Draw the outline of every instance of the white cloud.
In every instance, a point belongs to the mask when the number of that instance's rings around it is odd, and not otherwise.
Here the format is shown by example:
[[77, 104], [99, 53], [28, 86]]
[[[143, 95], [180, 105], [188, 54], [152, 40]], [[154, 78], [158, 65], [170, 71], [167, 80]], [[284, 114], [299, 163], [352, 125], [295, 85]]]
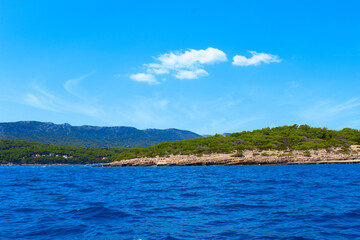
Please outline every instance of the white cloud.
[[226, 54], [222, 51], [218, 49], [209, 47], [205, 50], [195, 50], [193, 49], [185, 51], [184, 53], [178, 52], [173, 53], [173, 52], [160, 55], [156, 60], [160, 61], [160, 64], [149, 64], [148, 66], [153, 69], [173, 70], [190, 68], [190, 69], [198, 67], [197, 65], [202, 64], [214, 64], [214, 63], [227, 61]]
[[237, 55], [233, 57], [233, 61], [232, 64], [238, 66], [246, 66], [255, 65], [253, 66], [260, 65], [261, 63], [265, 63], [267, 64], [273, 62], [281, 62], [281, 58], [280, 60], [279, 56], [274, 55], [265, 53], [258, 53], [255, 51], [250, 51], [248, 52], [252, 54], [252, 56], [253, 57], [247, 58], [244, 56]]
[[177, 72], [174, 76], [179, 79], [196, 79], [200, 77], [208, 75], [208, 73], [203, 69], [198, 69], [194, 70], [181, 70]]
[[[157, 84], [161, 83], [156, 78], [157, 75], [161, 75], [170, 74], [176, 78], [181, 79], [195, 79], [209, 75], [207, 71], [203, 68], [207, 65], [228, 61], [226, 54], [222, 50], [210, 47], [209, 48], [200, 50], [190, 49], [183, 52], [179, 51], [162, 54], [157, 57], [154, 57], [155, 62], [143, 65], [146, 69], [144, 73], [131, 74], [130, 79], [140, 82], [145, 82], [151, 84]], [[242, 66], [258, 65], [262, 63], [281, 62], [281, 60], [278, 56], [264, 53], [258, 53], [254, 51], [249, 51], [252, 55], [249, 59], [244, 56], [236, 55], [233, 59], [233, 65]]]
[[155, 69], [150, 68], [146, 70], [148, 71], [147, 72], [153, 73], [157, 75], [166, 74], [170, 73], [169, 72], [169, 71], [168, 69], [160, 68], [153, 68]]
[[139, 74], [134, 74], [130, 75], [130, 78], [135, 81], [140, 82], [145, 82], [151, 84], [159, 84], [159, 82], [158, 82], [153, 74], [141, 73], [137, 73]]
[[159, 83], [156, 79], [154, 75], [170, 74], [179, 79], [196, 79], [208, 75], [208, 73], [203, 69], [205, 65], [228, 61], [226, 55], [223, 51], [215, 48], [210, 47], [204, 50], [197, 50], [191, 49], [184, 52], [174, 52], [166, 53], [154, 58], [158, 62], [156, 63], [144, 64], [147, 73], [142, 73], [134, 74], [130, 76], [131, 79], [137, 81], [146, 82], [150, 84]]

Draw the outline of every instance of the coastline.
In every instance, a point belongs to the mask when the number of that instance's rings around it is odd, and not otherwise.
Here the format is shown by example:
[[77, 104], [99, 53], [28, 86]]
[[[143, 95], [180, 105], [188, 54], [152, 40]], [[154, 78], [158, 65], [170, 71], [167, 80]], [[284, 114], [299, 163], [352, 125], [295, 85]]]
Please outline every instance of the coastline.
[[[295, 150], [291, 151], [269, 150], [264, 151], [256, 150], [244, 150], [242, 158], [233, 156], [235, 152], [231, 153], [218, 153], [199, 155], [172, 155], [164, 157], [159, 157], [147, 158], [149, 157], [129, 159], [105, 163], [84, 164], [91, 166], [98, 167], [149, 166], [215, 166], [238, 165], [288, 165], [311, 164], [351, 164], [360, 163], [360, 145], [352, 145], [347, 153], [344, 153], [341, 148], [310, 150]], [[75, 165], [85, 165], [83, 164], [17, 164], [10, 163], [6, 164], [0, 164], [0, 166], [40, 166]]]
[[310, 150], [296, 150], [290, 151], [268, 150], [264, 151], [254, 150], [243, 150], [243, 157], [233, 157], [234, 153], [224, 154], [226, 153], [206, 154], [200, 156], [194, 155], [171, 155], [166, 157], [138, 158], [124, 160], [101, 164], [98, 166], [103, 167], [139, 166], [214, 166], [237, 165], [287, 165], [310, 164], [341, 164], [360, 163], [360, 145], [353, 145], [349, 148], [349, 152], [344, 153], [341, 148]]
[[18, 164], [8, 163], [6, 164], [0, 164], [0, 168], [2, 166], [60, 166], [73, 165], [77, 166], [75, 165], [86, 165], [90, 166], [95, 165], [101, 165], [102, 163], [85, 164]]

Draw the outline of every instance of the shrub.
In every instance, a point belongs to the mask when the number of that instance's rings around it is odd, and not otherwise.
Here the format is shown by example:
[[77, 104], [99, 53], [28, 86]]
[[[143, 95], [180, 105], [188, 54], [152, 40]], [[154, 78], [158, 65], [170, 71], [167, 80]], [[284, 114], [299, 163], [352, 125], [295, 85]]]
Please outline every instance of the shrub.
[[303, 152], [303, 156], [307, 157], [311, 157], [311, 153], [307, 150]]
[[244, 157], [243, 151], [237, 151], [236, 153], [231, 156], [233, 157]]

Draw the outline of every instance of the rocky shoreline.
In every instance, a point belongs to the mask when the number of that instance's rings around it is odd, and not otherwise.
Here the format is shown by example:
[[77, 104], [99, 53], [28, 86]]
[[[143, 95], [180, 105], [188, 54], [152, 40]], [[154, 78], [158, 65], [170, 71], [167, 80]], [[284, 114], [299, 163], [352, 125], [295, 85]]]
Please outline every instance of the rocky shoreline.
[[247, 150], [243, 151], [243, 156], [235, 158], [234, 153], [226, 154], [222, 153], [198, 155], [172, 155], [165, 157], [143, 158], [138, 158], [118, 161], [102, 164], [99, 166], [108, 167], [133, 166], [207, 166], [230, 165], [272, 165], [309, 164], [333, 164], [356, 163], [360, 163], [360, 145], [353, 145], [345, 151], [340, 148], [312, 150], [301, 150], [285, 151], [271, 150], [267, 151], [251, 150]]

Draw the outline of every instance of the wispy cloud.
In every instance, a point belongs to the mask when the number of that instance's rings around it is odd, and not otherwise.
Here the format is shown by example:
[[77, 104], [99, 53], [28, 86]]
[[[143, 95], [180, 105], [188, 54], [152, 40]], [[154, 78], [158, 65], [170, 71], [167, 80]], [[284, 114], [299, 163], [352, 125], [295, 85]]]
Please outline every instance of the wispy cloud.
[[191, 49], [184, 52], [179, 51], [175, 52], [166, 53], [154, 58], [156, 61], [155, 63], [143, 64], [146, 68], [145, 73], [139, 73], [131, 75], [130, 78], [135, 81], [141, 82], [145, 82], [151, 84], [156, 84], [161, 83], [156, 80], [156, 75], [172, 74], [175, 78], [182, 79], [196, 79], [208, 75], [208, 72], [204, 69], [204, 65], [214, 64], [227, 61], [226, 54], [222, 51], [215, 48], [210, 47], [204, 50], [199, 50]]
[[67, 80], [64, 84], [64, 88], [66, 91], [72, 95], [81, 99], [85, 99], [76, 91], [76, 89], [79, 83], [83, 80], [87, 78], [93, 74], [93, 72], [92, 72], [77, 78]]
[[33, 107], [54, 112], [67, 113], [78, 113], [93, 117], [97, 117], [100, 113], [100, 110], [93, 104], [88, 103], [88, 101], [82, 100], [79, 102], [74, 102], [65, 100], [62, 98], [57, 97], [49, 92], [43, 89], [38, 86], [34, 86], [32, 92], [26, 94], [23, 100], [25, 104]]
[[48, 92], [38, 86], [34, 86], [33, 89], [36, 92], [26, 94], [25, 98], [24, 99], [26, 104], [31, 106], [34, 107], [50, 111], [57, 112], [61, 112], [62, 110], [59, 103], [61, 102], [61, 100], [56, 98], [55, 96]]
[[154, 97], [135, 96], [129, 99], [121, 101], [121, 103], [116, 106], [111, 106], [107, 105], [101, 106], [103, 110], [102, 120], [108, 124], [113, 125], [133, 126], [139, 128], [158, 128], [177, 127], [173, 125], [168, 124], [176, 121], [177, 117], [172, 111], [171, 102], [166, 98], [159, 96], [153, 96]]
[[358, 98], [353, 98], [344, 103], [336, 105], [330, 108], [328, 111], [331, 114], [336, 114], [346, 110], [350, 110], [352, 109], [360, 106], [360, 102]]
[[33, 86], [32, 88], [18, 103], [24, 104], [36, 108], [65, 115], [84, 115], [89, 117], [89, 119], [96, 119], [110, 125], [122, 125], [134, 126], [142, 128], [156, 127], [161, 128], [164, 126], [172, 127], [167, 123], [174, 122], [174, 115], [168, 107], [170, 103], [168, 99], [158, 96], [150, 97], [134, 96], [133, 98], [123, 101], [117, 106], [111, 106], [93, 102], [88, 99], [79, 98], [68, 100], [68, 97], [73, 94], [67, 91], [68, 95], [64, 97], [52, 94], [51, 92], [38, 86]]
[[255, 117], [242, 117], [244, 118], [238, 117], [234, 118], [232, 117], [221, 117], [213, 119], [208, 122], [202, 126], [197, 130], [197, 133], [202, 134], [213, 134], [217, 133], [219, 134], [226, 133], [239, 132], [246, 129], [249, 125], [262, 119], [262, 118], [257, 116]]
[[233, 61], [232, 64], [238, 66], [249, 66], [253, 65], [256, 66], [261, 64], [262, 63], [269, 64], [267, 63], [278, 62], [276, 63], [281, 62], [281, 58], [280, 60], [279, 56], [274, 55], [265, 53], [258, 53], [255, 51], [248, 51], [253, 55], [249, 58], [244, 57], [246, 56], [237, 55], [233, 57]]
[[289, 88], [294, 89], [298, 88], [300, 85], [300, 83], [296, 81], [290, 81], [292, 82], [288, 82], [286, 83]]
[[360, 107], [360, 102], [358, 98], [353, 98], [343, 103], [337, 104], [332, 103], [334, 102], [327, 101], [321, 102], [317, 104], [310, 108], [300, 112], [299, 115], [300, 117], [309, 121], [320, 121], [324, 122], [346, 116], [357, 114], [359, 113], [359, 109], [356, 108]]
[[55, 93], [38, 86], [35, 86], [24, 95], [21, 99], [23, 104], [50, 112], [59, 113], [63, 116], [70, 116], [76, 118], [84, 116], [90, 121], [99, 120], [107, 125], [118, 125], [133, 126], [139, 128], [173, 128], [188, 129], [191, 124], [194, 124], [193, 131], [205, 134], [228, 132], [240, 130], [249, 124], [260, 119], [256, 116], [247, 116], [243, 114], [239, 114], [238, 110], [244, 101], [236, 96], [224, 96], [220, 98], [197, 101], [194, 101], [184, 97], [176, 100], [172, 100], [158, 93], [151, 96], [133, 96], [127, 99], [117, 101], [116, 104], [110, 105], [86, 101], [79, 98], [73, 98], [69, 92], [65, 91], [66, 95], [62, 96], [58, 89]]
[[33, 94], [28, 93], [25, 97], [25, 103], [33, 107], [39, 108], [45, 110], [56, 112], [60, 112], [60, 108], [59, 110], [56, 105], [46, 97], [42, 96], [38, 96]]

